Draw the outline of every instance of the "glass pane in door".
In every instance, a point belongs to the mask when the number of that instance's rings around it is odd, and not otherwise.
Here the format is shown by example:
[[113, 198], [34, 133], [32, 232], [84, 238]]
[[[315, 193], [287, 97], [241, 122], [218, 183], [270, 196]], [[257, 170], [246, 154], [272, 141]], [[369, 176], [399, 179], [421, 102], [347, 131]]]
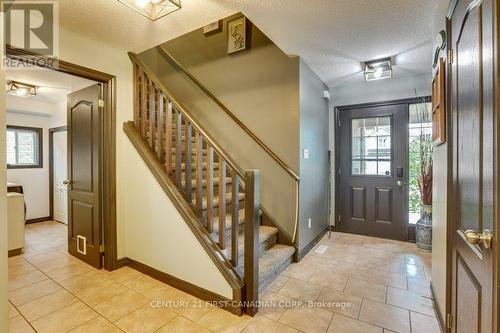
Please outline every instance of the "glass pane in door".
[[368, 118], [352, 119], [351, 124], [351, 173], [354, 175], [369, 175], [390, 176], [392, 167], [392, 139], [391, 116], [373, 117]]

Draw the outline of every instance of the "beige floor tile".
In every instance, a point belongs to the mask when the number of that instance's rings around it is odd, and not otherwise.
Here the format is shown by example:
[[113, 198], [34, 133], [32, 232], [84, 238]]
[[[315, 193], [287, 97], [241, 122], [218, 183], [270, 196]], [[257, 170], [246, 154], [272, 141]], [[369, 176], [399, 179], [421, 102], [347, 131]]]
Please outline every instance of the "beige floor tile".
[[8, 275], [9, 279], [17, 276], [35, 271], [36, 271], [36, 267], [32, 265], [23, 259], [19, 261], [12, 262], [12, 265], [9, 261], [8, 270]]
[[319, 308], [293, 308], [286, 311], [280, 319], [279, 322], [286, 325], [307, 333], [322, 333], [326, 332], [330, 323], [333, 313]]
[[135, 270], [129, 267], [126, 266], [108, 273], [110, 277], [116, 281], [121, 283], [125, 281], [133, 278], [137, 276], [142, 274]]
[[74, 303], [75, 303], [79, 300], [67, 291], [63, 289], [42, 297], [22, 305], [18, 308], [19, 310], [27, 320], [31, 322], [46, 315], [56, 311]]
[[72, 293], [76, 293], [80, 291], [92, 288], [96, 288], [105, 284], [109, 284], [111, 281], [106, 274], [101, 273], [94, 271], [90, 271], [72, 278], [60, 281], [59, 284]]
[[266, 288], [266, 289], [270, 291], [277, 292], [281, 289], [288, 279], [288, 277], [287, 277], [282, 274], [279, 275], [279, 276], [274, 279], [274, 281], [269, 284]]
[[25, 255], [25, 260], [26, 260], [33, 265], [37, 265], [51, 260], [57, 260], [68, 256], [70, 255], [63, 254], [60, 252], [54, 249], [49, 249], [51, 250], [45, 251], [31, 255]]
[[426, 297], [421, 294], [409, 291], [396, 288], [389, 287], [387, 293], [387, 303], [392, 305], [407, 309], [423, 314], [431, 316], [435, 316], [433, 302], [430, 298]]
[[262, 295], [261, 299], [263, 306], [259, 308], [258, 315], [264, 316], [270, 319], [277, 321], [283, 314], [291, 305], [293, 300], [290, 298], [281, 294], [272, 292], [269, 292]]
[[242, 333], [258, 333], [267, 332], [294, 333], [298, 332], [297, 329], [291, 328], [277, 322], [261, 316], [253, 318], [243, 330]]
[[370, 281], [373, 282], [384, 285], [402, 289], [406, 289], [407, 283], [407, 279], [405, 275], [394, 273], [374, 270], [368, 276]]
[[383, 329], [379, 327], [368, 324], [345, 316], [338, 314], [334, 314], [333, 318], [328, 330], [328, 333], [382, 333]]
[[365, 280], [369, 280], [369, 278], [373, 270], [357, 265], [354, 263], [339, 262], [336, 266], [333, 272], [337, 274], [352, 277], [359, 279]]
[[414, 312], [410, 312], [412, 331], [412, 333], [440, 333], [441, 331], [437, 319], [434, 317], [428, 316]]
[[194, 322], [181, 316], [177, 316], [157, 331], [154, 333], [172, 333], [176, 332], [189, 333], [210, 333], [209, 330]]
[[46, 273], [50, 278], [57, 282], [60, 282], [64, 280], [75, 278], [83, 274], [93, 271], [87, 264], [83, 264], [79, 262], [74, 262], [66, 266], [50, 271]]
[[8, 299], [16, 306], [18, 306], [38, 298], [49, 294], [62, 289], [61, 286], [51, 280], [46, 280], [9, 292]]
[[33, 322], [32, 323], [38, 333], [53, 333], [66, 332], [81, 325], [86, 322], [94, 318], [98, 317], [98, 314], [90, 308], [81, 302], [78, 302], [71, 305], [45, 316]]
[[9, 333], [35, 333], [35, 331], [29, 324], [22, 316], [17, 316], [10, 319], [9, 320]]
[[425, 271], [423, 266], [408, 264], [405, 262], [396, 262], [392, 261], [390, 262], [389, 263], [389, 271], [395, 273], [401, 274], [405, 274], [410, 277], [422, 278], [426, 278], [425, 273]]
[[430, 283], [428, 280], [424, 279], [412, 278], [408, 278], [408, 290], [412, 291], [428, 296], [432, 296], [432, 293], [430, 287]]
[[164, 286], [165, 284], [157, 280], [143, 274], [139, 274], [130, 279], [123, 281], [122, 284], [131, 289], [139, 293], [143, 294], [153, 289]]
[[356, 265], [366, 268], [387, 271], [388, 269], [388, 265], [389, 261], [385, 259], [380, 258], [368, 257], [358, 257], [356, 263]]
[[241, 331], [245, 327], [247, 323], [250, 319], [250, 317], [242, 316], [242, 317], [232, 314], [225, 310], [214, 308], [209, 312], [197, 321], [200, 325], [211, 330], [215, 332], [221, 332], [226, 331], [237, 330]]
[[324, 288], [320, 294], [318, 298], [318, 302], [324, 302], [328, 305], [325, 309], [347, 316], [357, 319], [361, 305], [362, 299], [361, 297], [351, 295], [332, 289]]
[[159, 307], [154, 307], [148, 303], [147, 304], [132, 312], [114, 323], [115, 325], [127, 333], [150, 333], [154, 332], [171, 320], [176, 317], [176, 313], [172, 310]]
[[298, 280], [290, 278], [279, 291], [279, 293], [285, 296], [295, 299], [305, 301], [312, 301], [316, 300], [321, 291], [322, 287], [311, 283]]
[[144, 296], [139, 294], [132, 290], [128, 290], [92, 307], [109, 321], [114, 322], [118, 320], [137, 309], [146, 304], [150, 302], [150, 300]]
[[309, 280], [313, 284], [341, 291], [343, 291], [346, 285], [348, 280], [348, 276], [335, 273], [327, 271], [319, 270], [315, 270]]
[[409, 311], [404, 309], [366, 299], [364, 298], [359, 317], [359, 320], [369, 323], [376, 326], [385, 328], [402, 333], [410, 333], [410, 324]]
[[184, 317], [193, 321], [198, 320], [205, 315], [215, 307], [206, 302], [193, 296], [188, 294], [185, 294], [178, 298], [178, 304], [181, 306], [176, 306], [173, 310], [180, 315]]
[[159, 301], [173, 301], [187, 296], [188, 294], [182, 291], [165, 284], [158, 287], [144, 292], [143, 295], [147, 297], [152, 300]]
[[71, 330], [67, 333], [122, 333], [122, 331], [114, 325], [102, 317], [98, 316]]
[[13, 304], [9, 302], [8, 305], [8, 318], [10, 319], [14, 317], [19, 315], [19, 312]]
[[76, 262], [77, 259], [75, 259], [69, 256], [64, 255], [64, 256], [58, 259], [49, 259], [46, 261], [41, 262], [35, 265], [39, 270], [45, 273], [71, 265], [71, 264]]
[[344, 293], [351, 295], [367, 298], [384, 303], [385, 303], [386, 291], [386, 286], [379, 284], [365, 281], [357, 279], [350, 278], [344, 290]]
[[8, 287], [9, 291], [17, 290], [18, 289], [34, 284], [38, 282], [43, 281], [48, 279], [48, 277], [40, 271], [36, 270], [31, 272], [19, 275], [9, 279], [8, 283]]
[[290, 278], [292, 278], [304, 281], [308, 281], [309, 279], [312, 275], [314, 271], [314, 266], [308, 263], [304, 263], [300, 262], [302, 263], [291, 264], [282, 274]]
[[125, 286], [121, 284], [111, 281], [106, 281], [104, 284], [96, 287], [78, 291], [74, 294], [79, 298], [85, 303], [91, 306], [94, 306], [107, 300], [112, 297], [122, 293], [129, 289]]

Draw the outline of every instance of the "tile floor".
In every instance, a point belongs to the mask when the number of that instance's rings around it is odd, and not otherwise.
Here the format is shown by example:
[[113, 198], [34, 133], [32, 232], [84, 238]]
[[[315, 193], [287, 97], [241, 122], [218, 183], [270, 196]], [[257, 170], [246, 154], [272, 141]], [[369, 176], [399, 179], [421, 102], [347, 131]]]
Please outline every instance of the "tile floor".
[[300, 263], [292, 265], [275, 280], [260, 296], [264, 306], [255, 318], [235, 316], [226, 311], [209, 306], [189, 295], [126, 267], [113, 272], [99, 271], [66, 254], [66, 226], [56, 222], [44, 222], [27, 226], [25, 254], [9, 259], [10, 333], [47, 332], [83, 332], [87, 333], [114, 332], [266, 332], [379, 333], [388, 332], [411, 333], [430, 333], [439, 332], [430, 295], [429, 284], [431, 259], [429, 254], [419, 252], [412, 244], [333, 232], [331, 240], [326, 237], [318, 244], [327, 246], [325, 253], [317, 253], [315, 248]]

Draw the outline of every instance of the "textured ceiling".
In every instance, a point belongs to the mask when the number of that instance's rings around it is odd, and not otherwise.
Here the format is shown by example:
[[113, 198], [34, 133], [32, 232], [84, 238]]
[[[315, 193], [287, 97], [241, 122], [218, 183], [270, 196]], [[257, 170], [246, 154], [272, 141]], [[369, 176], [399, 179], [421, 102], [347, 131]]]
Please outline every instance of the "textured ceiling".
[[122, 5], [116, 0], [60, 0], [60, 23], [70, 29], [128, 50], [138, 52], [154, 46], [221, 18], [240, 11], [248, 17], [281, 48], [288, 54], [299, 55], [331, 87], [363, 80], [361, 73], [361, 62], [387, 56], [395, 56], [394, 78], [420, 74], [430, 73], [431, 64], [432, 24], [439, 2], [435, 0], [231, 0], [182, 0], [182, 9], [153, 23], [139, 14]]

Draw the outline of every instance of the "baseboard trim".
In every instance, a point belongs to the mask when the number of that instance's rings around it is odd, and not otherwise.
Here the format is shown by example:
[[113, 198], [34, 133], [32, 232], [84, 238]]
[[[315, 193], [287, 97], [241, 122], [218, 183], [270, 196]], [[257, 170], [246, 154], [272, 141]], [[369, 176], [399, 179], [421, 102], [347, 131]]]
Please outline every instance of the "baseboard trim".
[[21, 255], [23, 252], [23, 248], [19, 248], [19, 249], [8, 250], [8, 256], [9, 258], [12, 257], [19, 255]]
[[295, 262], [298, 262], [304, 258], [310, 251], [323, 237], [328, 231], [330, 228], [330, 226], [327, 226], [324, 230], [319, 233], [310, 243], [306, 246], [302, 250], [298, 251], [297, 260], [294, 259]]
[[41, 222], [49, 221], [53, 218], [51, 216], [47, 216], [45, 217], [30, 219], [26, 220], [25, 224], [29, 224]]
[[434, 311], [440, 327], [441, 331], [442, 332], [446, 332], [444, 321], [443, 319], [444, 319], [440, 310], [438, 304], [436, 300], [436, 297], [434, 289], [432, 282], [430, 282], [430, 286], [432, 297], [433, 302], [434, 306]]
[[127, 266], [175, 288], [185, 292], [202, 300], [215, 304], [224, 309], [236, 315], [242, 315], [242, 308], [238, 306], [234, 306], [241, 300], [241, 290], [237, 291], [233, 289], [233, 300], [227, 298], [178, 278], [130, 258], [122, 258], [117, 261], [117, 265]]

